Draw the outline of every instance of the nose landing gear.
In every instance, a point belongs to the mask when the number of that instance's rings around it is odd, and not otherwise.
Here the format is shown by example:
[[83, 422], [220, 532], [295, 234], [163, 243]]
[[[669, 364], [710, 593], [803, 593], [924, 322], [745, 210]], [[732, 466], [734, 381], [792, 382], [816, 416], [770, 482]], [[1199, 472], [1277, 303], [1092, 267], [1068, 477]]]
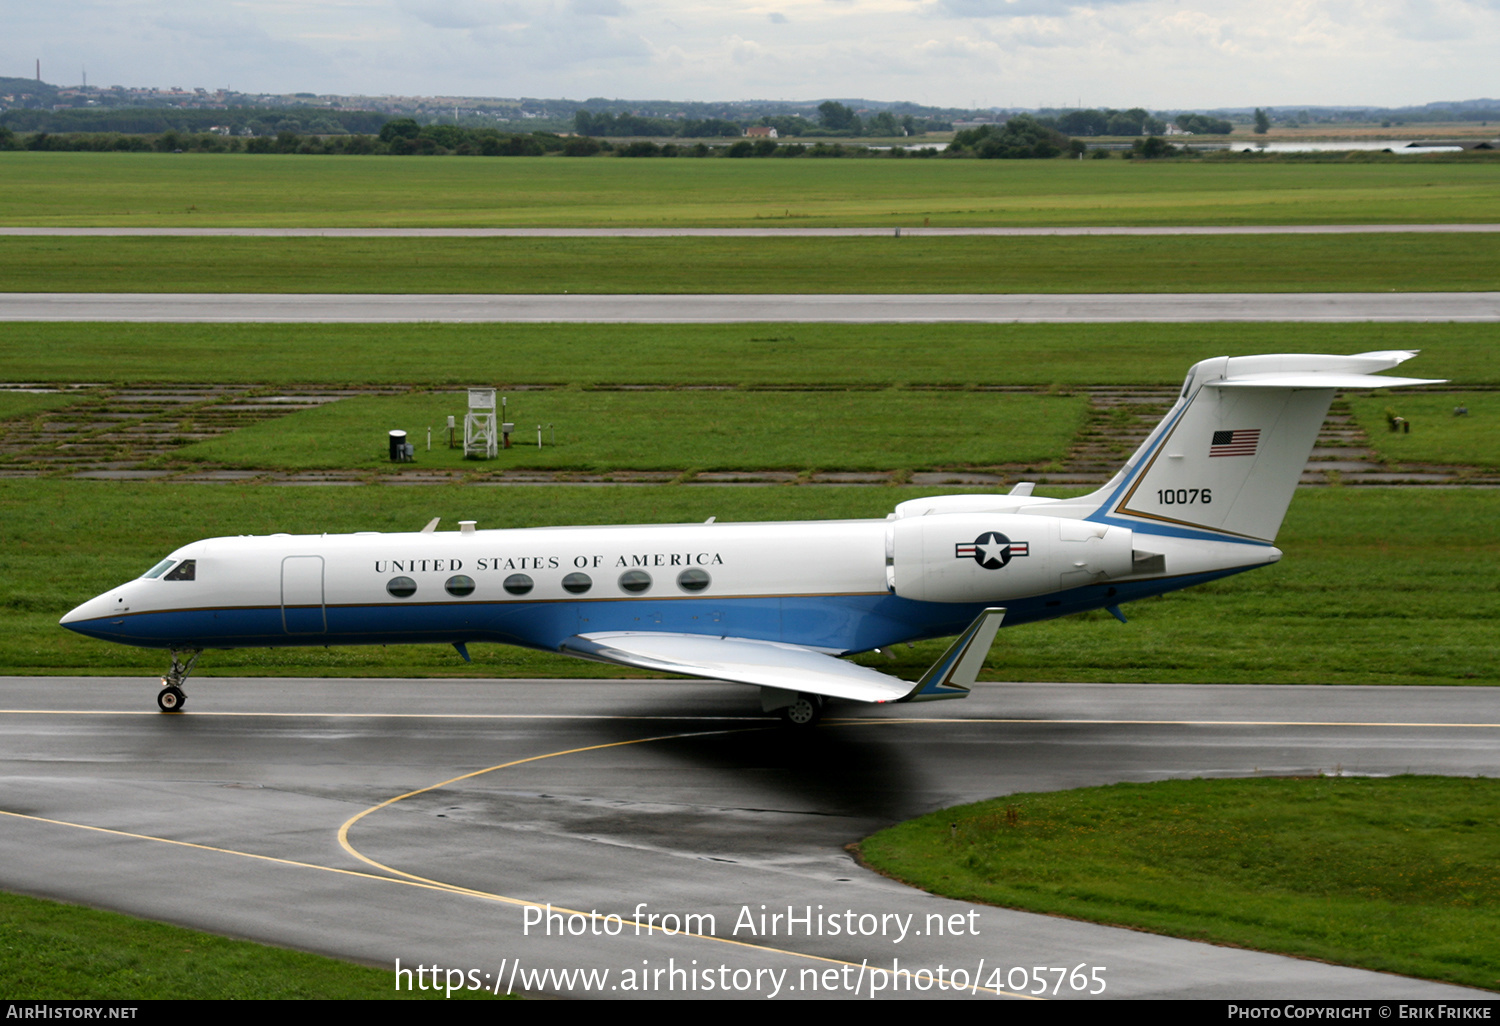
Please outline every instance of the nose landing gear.
[[167, 675], [161, 678], [162, 685], [157, 696], [157, 703], [161, 711], [165, 713], [181, 712], [186, 700], [184, 685], [197, 660], [202, 653], [202, 649], [187, 649], [182, 652], [189, 657], [184, 664], [177, 649], [171, 649], [172, 664]]

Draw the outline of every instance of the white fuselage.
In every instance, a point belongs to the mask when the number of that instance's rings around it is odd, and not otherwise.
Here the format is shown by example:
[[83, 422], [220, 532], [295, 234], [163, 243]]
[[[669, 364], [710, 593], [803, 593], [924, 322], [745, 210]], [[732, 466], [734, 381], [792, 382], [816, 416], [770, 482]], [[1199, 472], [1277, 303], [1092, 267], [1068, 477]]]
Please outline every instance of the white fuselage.
[[[172, 648], [497, 641], [553, 650], [579, 632], [641, 629], [752, 638], [845, 653], [960, 630], [976, 609], [999, 603], [1011, 607], [1010, 624], [1109, 605], [1270, 562], [1281, 554], [1268, 546], [1151, 536], [1149, 546], [1157, 561], [1138, 572], [1131, 565], [1132, 531], [1041, 515], [969, 513], [913, 519], [667, 525], [211, 538], [172, 552], [173, 566], [193, 560], [192, 579], [170, 579], [172, 572], [130, 581], [79, 606], [62, 621], [75, 630], [116, 641]], [[997, 532], [1017, 543], [1006, 568], [985, 567], [969, 555], [973, 542]]]

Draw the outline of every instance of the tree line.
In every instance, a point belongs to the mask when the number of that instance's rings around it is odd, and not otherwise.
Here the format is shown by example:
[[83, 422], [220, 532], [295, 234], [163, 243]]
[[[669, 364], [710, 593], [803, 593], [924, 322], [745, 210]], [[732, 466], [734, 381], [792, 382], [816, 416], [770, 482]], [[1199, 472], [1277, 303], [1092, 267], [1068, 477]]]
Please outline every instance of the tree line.
[[101, 152], [219, 153], [339, 155], [516, 156], [581, 156], [610, 155], [622, 157], [744, 158], [749, 157], [873, 158], [932, 157], [941, 152], [935, 147], [908, 150], [900, 147], [881, 150], [821, 141], [814, 145], [780, 144], [770, 139], [738, 139], [730, 145], [710, 145], [702, 141], [661, 144], [644, 139], [622, 144], [588, 136], [563, 136], [547, 132], [507, 133], [491, 128], [470, 129], [449, 125], [426, 125], [410, 133], [397, 119], [376, 135], [313, 136], [284, 131], [274, 136], [242, 137], [169, 131], [154, 135], [111, 133], [18, 133], [0, 125], [0, 150]]
[[[242, 137], [215, 133], [169, 130], [155, 135], [114, 133], [19, 133], [0, 125], [0, 150], [360, 155], [563, 156], [615, 155], [620, 157], [849, 158], [1048, 159], [1063, 156], [1107, 157], [1109, 153], [1063, 133], [1045, 120], [1019, 114], [1002, 125], [988, 124], [957, 132], [948, 146], [874, 148], [823, 140], [812, 145], [761, 138], [738, 138], [731, 144], [710, 145], [704, 141], [660, 144], [643, 138], [624, 143], [587, 135], [565, 136], [547, 132], [509, 133], [493, 128], [469, 128], [445, 124], [420, 124], [412, 118], [389, 119], [376, 134], [310, 135], [284, 129], [273, 136]], [[1151, 158], [1171, 155], [1178, 151], [1156, 136], [1138, 137], [1128, 156]]]
[[743, 126], [736, 122], [720, 118], [694, 119], [679, 119], [648, 117], [627, 113], [600, 112], [592, 113], [586, 110], [577, 110], [574, 116], [574, 130], [579, 136], [600, 137], [661, 137], [694, 138], [735, 137], [743, 136]]
[[767, 115], [749, 123], [718, 118], [680, 119], [642, 116], [626, 112], [577, 110], [574, 115], [574, 130], [578, 135], [596, 137], [708, 138], [742, 136], [749, 125], [773, 128], [781, 138], [815, 134], [826, 137], [876, 137], [887, 138], [920, 135], [930, 131], [951, 131], [951, 122], [883, 111], [863, 119], [856, 111], [834, 100], [820, 104], [817, 122], [795, 115]]
[[[1118, 136], [1158, 136], [1166, 133], [1167, 122], [1142, 108], [1132, 108], [1127, 110], [1102, 109], [1074, 110], [1053, 116], [1038, 118], [1040, 122], [1070, 136], [1079, 137]], [[1182, 131], [1200, 135], [1204, 134], [1225, 135], [1234, 131], [1230, 121], [1201, 114], [1178, 114], [1173, 120]]]

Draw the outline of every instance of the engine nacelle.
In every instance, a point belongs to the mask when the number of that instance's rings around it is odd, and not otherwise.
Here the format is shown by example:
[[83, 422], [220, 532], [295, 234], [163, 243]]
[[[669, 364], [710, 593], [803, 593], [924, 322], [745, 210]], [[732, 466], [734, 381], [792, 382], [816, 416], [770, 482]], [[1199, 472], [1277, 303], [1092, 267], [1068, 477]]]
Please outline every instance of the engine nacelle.
[[1132, 530], [1082, 520], [1023, 514], [935, 514], [892, 521], [887, 539], [887, 583], [900, 597], [933, 602], [993, 603], [1048, 593], [1132, 574]]

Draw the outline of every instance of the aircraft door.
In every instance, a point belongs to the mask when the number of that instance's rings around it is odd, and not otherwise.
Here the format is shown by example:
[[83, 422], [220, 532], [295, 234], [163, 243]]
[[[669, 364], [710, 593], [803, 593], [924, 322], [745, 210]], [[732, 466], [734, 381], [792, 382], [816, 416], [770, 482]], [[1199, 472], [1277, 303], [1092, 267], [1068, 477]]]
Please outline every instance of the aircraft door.
[[284, 629], [287, 634], [318, 634], [327, 632], [324, 602], [324, 562], [322, 556], [288, 556], [282, 560], [282, 608]]

